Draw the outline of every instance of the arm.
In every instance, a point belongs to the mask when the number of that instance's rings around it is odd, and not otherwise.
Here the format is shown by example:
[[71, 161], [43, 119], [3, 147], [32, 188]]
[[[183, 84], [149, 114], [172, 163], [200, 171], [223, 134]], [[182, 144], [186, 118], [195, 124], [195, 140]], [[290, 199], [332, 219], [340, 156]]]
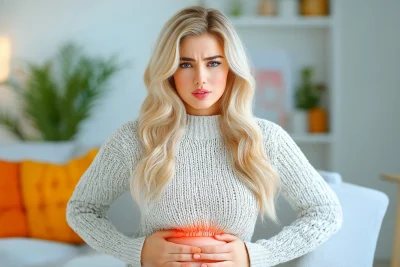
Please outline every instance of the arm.
[[255, 243], [245, 242], [252, 267], [259, 267], [274, 266], [301, 256], [313, 250], [329, 239], [330, 237], [340, 229], [342, 222], [342, 210], [337, 196], [329, 186], [312, 166], [301, 151], [297, 145], [285, 130], [278, 125], [274, 125], [272, 132], [272, 138], [268, 144], [274, 143], [276, 155], [273, 155], [275, 162], [275, 166], [281, 179], [282, 194], [292, 207], [298, 213], [298, 218], [288, 226], [284, 227], [282, 231], [268, 240], [264, 239], [257, 240]]
[[129, 190], [129, 181], [132, 169], [137, 160], [138, 150], [138, 144], [132, 133], [133, 129], [127, 123], [120, 128], [103, 144], [94, 160], [79, 181], [67, 206], [67, 221], [71, 228], [89, 245], [98, 251], [115, 257], [134, 266], [140, 266], [141, 251], [145, 237], [135, 238], [130, 238], [119, 232], [106, 216], [107, 211], [114, 200]]

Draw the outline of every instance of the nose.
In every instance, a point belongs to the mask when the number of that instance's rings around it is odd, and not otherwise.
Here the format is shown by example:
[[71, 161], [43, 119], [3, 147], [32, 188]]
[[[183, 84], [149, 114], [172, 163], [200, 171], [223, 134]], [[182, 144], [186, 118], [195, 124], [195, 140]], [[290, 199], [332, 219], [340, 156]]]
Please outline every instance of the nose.
[[202, 67], [198, 67], [196, 70], [195, 77], [194, 81], [196, 85], [201, 85], [206, 84], [206, 72]]

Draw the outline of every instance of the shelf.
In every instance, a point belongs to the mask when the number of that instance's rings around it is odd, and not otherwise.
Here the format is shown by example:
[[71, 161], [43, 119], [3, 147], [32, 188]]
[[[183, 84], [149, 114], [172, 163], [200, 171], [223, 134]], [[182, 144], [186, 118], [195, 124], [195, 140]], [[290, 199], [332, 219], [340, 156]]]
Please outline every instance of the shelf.
[[333, 139], [331, 134], [327, 133], [328, 134], [290, 134], [294, 141], [301, 143], [307, 143], [314, 144], [312, 143], [323, 144], [330, 144], [333, 140]]
[[265, 26], [284, 27], [288, 27], [323, 28], [330, 28], [332, 25], [332, 19], [329, 17], [295, 17], [291, 18], [275, 17], [270, 17], [256, 16], [252, 17], [231, 17], [230, 20], [234, 26], [238, 27], [257, 26]]

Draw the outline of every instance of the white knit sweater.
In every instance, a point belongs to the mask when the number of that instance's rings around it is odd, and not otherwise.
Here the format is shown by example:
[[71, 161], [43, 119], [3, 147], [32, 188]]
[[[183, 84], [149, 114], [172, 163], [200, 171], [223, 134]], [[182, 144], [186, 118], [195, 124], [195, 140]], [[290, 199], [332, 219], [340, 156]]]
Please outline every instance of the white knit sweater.
[[141, 155], [141, 147], [137, 137], [137, 120], [129, 122], [120, 127], [102, 146], [94, 161], [81, 178], [67, 206], [67, 220], [70, 226], [92, 247], [100, 252], [119, 258], [131, 267], [139, 267], [142, 247], [146, 237], [159, 230], [174, 229], [186, 230], [188, 236], [212, 236], [218, 233], [227, 233], [237, 236], [245, 242], [252, 267], [261, 267], [274, 266], [310, 252], [338, 231], [342, 222], [342, 209], [336, 195], [310, 163], [286, 131], [278, 125], [268, 120], [255, 118], [262, 132], [264, 150], [281, 179], [283, 195], [298, 214], [298, 219], [271, 238], [251, 241], [258, 214], [256, 198], [239, 180], [228, 160], [227, 152], [223, 145], [218, 123], [221, 115], [207, 116], [197, 116], [187, 115], [188, 123], [177, 150], [175, 175], [167, 186], [160, 201], [140, 207], [141, 213], [141, 224], [134, 237], [126, 237], [114, 227], [106, 216], [106, 212], [114, 200], [129, 190], [129, 179]]

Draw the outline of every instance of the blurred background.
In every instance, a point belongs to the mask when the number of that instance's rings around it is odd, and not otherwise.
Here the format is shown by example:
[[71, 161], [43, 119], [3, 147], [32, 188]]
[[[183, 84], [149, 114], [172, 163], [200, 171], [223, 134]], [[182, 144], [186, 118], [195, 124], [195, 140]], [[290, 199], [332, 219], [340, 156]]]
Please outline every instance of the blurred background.
[[[82, 242], [75, 237], [49, 237], [46, 229], [32, 230], [32, 224], [37, 224], [37, 208], [45, 205], [39, 193], [30, 195], [33, 185], [26, 181], [27, 174], [22, 172], [37, 173], [34, 179], [36, 192], [50, 192], [52, 188], [59, 188], [51, 199], [59, 198], [61, 218], [71, 189], [90, 162], [93, 154], [86, 154], [89, 149], [98, 147], [123, 123], [137, 118], [140, 107], [147, 93], [143, 81], [143, 73], [161, 28], [167, 19], [183, 7], [199, 4], [219, 9], [229, 17], [242, 40], [252, 62], [257, 83], [254, 115], [280, 123], [290, 134], [316, 169], [340, 173], [344, 182], [380, 191], [388, 196], [389, 204], [381, 224], [376, 226], [379, 232], [373, 257], [379, 266], [389, 266], [400, 232], [395, 232], [396, 217], [400, 221], [397, 211], [398, 187], [400, 171], [400, 30], [400, 0], [330, 0], [275, 0], [247, 0], [203, 0], [138, 1], [118, 0], [111, 1], [45, 0], [0, 0], [0, 119], [0, 184], [3, 194], [0, 213], [0, 238], [26, 237], [76, 244]], [[62, 168], [68, 168], [71, 160], [80, 162], [68, 190], [60, 187], [64, 178], [54, 178], [54, 173], [63, 173]], [[10, 219], [27, 220], [15, 229], [5, 222]], [[15, 263], [21, 260], [3, 253], [1, 257]], [[17, 215], [3, 215], [11, 208], [19, 210]], [[10, 186], [5, 180], [12, 176], [18, 181]], [[29, 212], [31, 203], [36, 203], [34, 216]], [[383, 174], [390, 174], [391, 179], [383, 180]], [[125, 224], [116, 219], [117, 226]], [[400, 243], [396, 251], [400, 255]], [[65, 164], [55, 167], [50, 164]]]

